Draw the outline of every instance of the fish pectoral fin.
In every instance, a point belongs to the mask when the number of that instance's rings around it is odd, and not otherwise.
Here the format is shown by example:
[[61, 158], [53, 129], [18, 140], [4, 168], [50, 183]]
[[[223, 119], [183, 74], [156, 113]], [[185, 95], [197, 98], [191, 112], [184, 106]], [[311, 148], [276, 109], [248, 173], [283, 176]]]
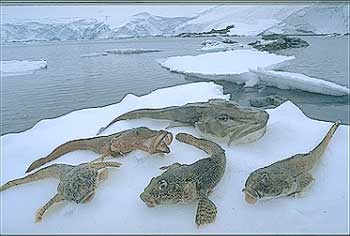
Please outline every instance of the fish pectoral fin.
[[191, 125], [182, 122], [174, 121], [172, 122], [168, 123], [170, 124], [164, 129], [167, 129], [179, 127], [186, 127]]
[[196, 214], [196, 218], [195, 221], [198, 227], [205, 224], [213, 223], [216, 217], [217, 211], [217, 209], [215, 205], [205, 194], [201, 194], [199, 198], [199, 201]]
[[98, 178], [99, 182], [102, 182], [106, 180], [107, 178], [108, 180], [108, 169], [104, 169], [100, 172], [99, 173]]
[[35, 223], [37, 223], [41, 221], [44, 214], [53, 204], [64, 201], [64, 200], [63, 196], [58, 193], [48, 201], [44, 206], [37, 210], [35, 218]]
[[300, 175], [296, 178], [297, 186], [297, 191], [301, 192], [310, 184], [315, 180], [311, 174], [307, 172], [307, 173]]
[[296, 188], [295, 192], [292, 193], [287, 196], [297, 197], [302, 196], [303, 193], [308, 186], [315, 180], [311, 174], [307, 172], [307, 173], [302, 174], [296, 177]]

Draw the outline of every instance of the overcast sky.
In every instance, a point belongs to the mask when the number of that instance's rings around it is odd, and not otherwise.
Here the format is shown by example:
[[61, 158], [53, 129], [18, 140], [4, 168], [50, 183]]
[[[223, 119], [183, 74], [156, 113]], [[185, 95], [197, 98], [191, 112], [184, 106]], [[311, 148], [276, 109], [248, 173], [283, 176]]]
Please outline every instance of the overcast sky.
[[110, 24], [115, 24], [120, 22], [129, 16], [142, 12], [148, 12], [155, 15], [172, 17], [175, 16], [194, 16], [198, 13], [214, 6], [206, 5], [194, 5], [196, 6], [187, 5], [183, 6], [179, 5], [152, 5], [101, 5], [95, 6], [91, 5], [73, 6], [2, 6], [2, 19], [3, 23], [12, 23], [33, 20], [44, 22], [47, 22], [56, 19], [63, 21], [67, 21], [74, 17], [81, 18], [105, 18], [106, 15]]

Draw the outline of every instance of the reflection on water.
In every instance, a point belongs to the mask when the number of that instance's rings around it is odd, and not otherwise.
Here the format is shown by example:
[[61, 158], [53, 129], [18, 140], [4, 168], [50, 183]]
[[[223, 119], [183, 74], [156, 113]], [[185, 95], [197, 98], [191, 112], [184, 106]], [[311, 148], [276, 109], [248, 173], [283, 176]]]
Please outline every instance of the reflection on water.
[[[48, 61], [48, 68], [26, 75], [2, 78], [2, 134], [22, 131], [31, 127], [41, 119], [56, 117], [78, 109], [102, 106], [120, 101], [126, 94], [131, 93], [138, 95], [146, 94], [158, 88], [193, 82], [193, 78], [170, 72], [158, 65], [157, 59], [170, 56], [199, 54], [200, 42], [208, 38], [153, 38], [151, 39], [128, 39], [112, 41], [86, 42], [44, 43], [28, 45], [14, 44], [2, 46], [3, 60], [37, 60], [44, 59]], [[307, 75], [325, 79], [348, 86], [348, 37], [327, 38], [323, 37], [304, 37], [312, 45], [308, 48], [288, 50], [281, 53], [287, 55], [296, 55], [297, 58], [284, 65], [278, 69], [294, 72], [303, 73]], [[230, 93], [233, 100], [247, 105], [251, 97], [262, 96], [276, 94], [290, 99], [302, 108], [309, 117], [325, 120], [341, 119], [349, 123], [348, 112], [349, 106], [348, 97], [335, 97], [320, 95], [294, 90], [289, 91], [268, 87], [247, 88], [228, 82], [220, 81], [216, 83], [223, 84], [225, 93]], [[113, 55], [94, 57], [79, 57], [83, 54], [94, 53], [100, 53], [107, 49], [115, 48], [143, 48], [160, 49], [160, 52], [124, 55]], [[249, 41], [249, 39], [237, 36], [236, 41]]]

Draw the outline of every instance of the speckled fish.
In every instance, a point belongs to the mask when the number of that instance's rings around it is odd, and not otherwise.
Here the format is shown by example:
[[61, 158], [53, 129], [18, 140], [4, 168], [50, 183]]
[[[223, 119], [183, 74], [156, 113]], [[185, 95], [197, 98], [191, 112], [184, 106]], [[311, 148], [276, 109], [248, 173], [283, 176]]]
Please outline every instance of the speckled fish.
[[268, 199], [286, 196], [297, 196], [305, 190], [314, 180], [314, 179], [310, 171], [321, 158], [333, 135], [340, 124], [340, 121], [333, 124], [321, 142], [310, 152], [303, 154], [297, 154], [289, 158], [278, 161], [268, 166], [256, 170], [250, 174], [245, 184], [245, 188], [242, 190], [245, 194], [245, 198], [246, 202], [252, 204], [256, 203], [258, 199]]
[[174, 122], [167, 127], [193, 126], [203, 137], [216, 141], [228, 143], [229, 145], [233, 143], [248, 143], [259, 139], [264, 135], [269, 116], [266, 111], [256, 108], [239, 106], [238, 104], [222, 99], [211, 99], [207, 102], [203, 102], [189, 103], [182, 106], [175, 106], [157, 109], [140, 109], [128, 112], [117, 117], [105, 127], [100, 129], [99, 134], [118, 121], [131, 119], [148, 118], [170, 120]]
[[195, 221], [198, 226], [213, 223], [217, 214], [217, 208], [213, 202], [209, 199], [209, 195], [220, 181], [225, 173], [226, 163], [226, 159], [225, 150], [223, 149], [217, 144], [209, 140], [197, 138], [189, 134], [183, 133], [178, 133], [175, 138], [181, 142], [188, 144], [201, 149], [211, 156], [200, 160], [199, 160], [191, 164], [186, 164], [174, 163], [168, 166], [164, 166], [159, 169], [166, 170], [160, 175], [151, 179], [150, 183], [148, 185], [140, 195], [141, 200], [149, 207], [154, 207], [157, 205], [168, 204], [187, 203], [195, 201], [198, 201], [198, 203]]

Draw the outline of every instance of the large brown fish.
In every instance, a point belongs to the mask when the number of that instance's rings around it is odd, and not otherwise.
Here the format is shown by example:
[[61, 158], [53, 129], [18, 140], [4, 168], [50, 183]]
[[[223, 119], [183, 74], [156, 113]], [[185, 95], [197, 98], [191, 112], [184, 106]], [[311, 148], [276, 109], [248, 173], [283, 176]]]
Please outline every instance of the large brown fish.
[[163, 119], [174, 121], [175, 122], [168, 127], [181, 126], [190, 126], [195, 127], [198, 132], [204, 137], [208, 138], [214, 141], [225, 142], [229, 144], [234, 143], [245, 143], [255, 141], [264, 135], [269, 116], [266, 111], [256, 108], [239, 106], [238, 104], [222, 99], [212, 99], [207, 102], [203, 102], [189, 103], [182, 106], [175, 106], [157, 109], [140, 109], [128, 112], [117, 117], [105, 127], [100, 129], [99, 134], [116, 122], [123, 120], [144, 118]]

